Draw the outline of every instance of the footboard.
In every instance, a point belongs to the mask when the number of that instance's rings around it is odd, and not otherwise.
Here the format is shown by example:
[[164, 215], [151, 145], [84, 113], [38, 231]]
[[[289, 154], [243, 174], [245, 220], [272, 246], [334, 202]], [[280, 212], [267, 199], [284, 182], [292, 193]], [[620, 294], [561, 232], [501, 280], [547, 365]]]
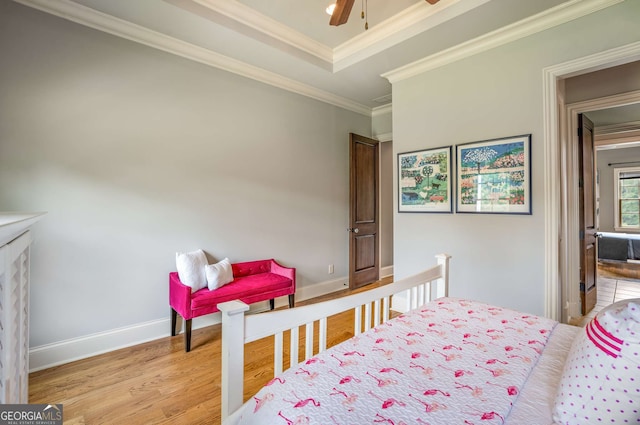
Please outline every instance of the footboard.
[[332, 300], [296, 308], [244, 316], [249, 306], [239, 301], [233, 301], [219, 304], [218, 308], [222, 313], [222, 384], [221, 415], [223, 421], [243, 404], [244, 363], [244, 344], [274, 335], [274, 377], [283, 372], [283, 331], [290, 331], [290, 365], [293, 366], [299, 363], [299, 327], [305, 325], [305, 335], [304, 357], [306, 361], [318, 353], [313, 353], [314, 331], [314, 322], [318, 322], [318, 341], [319, 351], [324, 351], [327, 347], [327, 317], [353, 309], [354, 313], [354, 333], [357, 335], [389, 319], [390, 299], [392, 295], [406, 291], [411, 308], [415, 308], [437, 298], [448, 295], [448, 267], [450, 256], [444, 254], [436, 255], [437, 266], [396, 282], [371, 290]]

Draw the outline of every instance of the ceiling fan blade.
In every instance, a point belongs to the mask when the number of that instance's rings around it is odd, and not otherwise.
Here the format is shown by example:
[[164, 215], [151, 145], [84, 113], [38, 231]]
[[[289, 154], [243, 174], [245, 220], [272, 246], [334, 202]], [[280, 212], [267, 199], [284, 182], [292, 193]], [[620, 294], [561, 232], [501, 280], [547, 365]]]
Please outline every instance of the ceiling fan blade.
[[337, 26], [341, 25], [347, 22], [353, 6], [355, 1], [356, 0], [337, 0], [335, 8], [330, 20], [330, 25]]
[[432, 5], [436, 4], [439, 0], [425, 0]]

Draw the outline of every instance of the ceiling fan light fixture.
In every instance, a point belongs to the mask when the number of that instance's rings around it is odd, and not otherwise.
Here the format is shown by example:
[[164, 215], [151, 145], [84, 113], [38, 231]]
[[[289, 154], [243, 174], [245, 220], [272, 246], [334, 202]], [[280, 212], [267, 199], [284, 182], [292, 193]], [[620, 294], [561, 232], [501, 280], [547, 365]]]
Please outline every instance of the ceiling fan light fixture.
[[334, 9], [335, 11], [336, 3], [333, 3], [329, 5], [325, 10], [328, 15], [333, 15]]

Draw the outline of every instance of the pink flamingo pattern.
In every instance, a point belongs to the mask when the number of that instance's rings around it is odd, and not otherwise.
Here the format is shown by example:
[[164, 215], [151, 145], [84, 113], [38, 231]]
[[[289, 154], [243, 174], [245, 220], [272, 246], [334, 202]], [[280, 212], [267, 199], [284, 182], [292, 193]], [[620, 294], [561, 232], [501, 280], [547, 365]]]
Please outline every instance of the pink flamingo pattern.
[[286, 421], [287, 425], [304, 425], [309, 424], [309, 418], [305, 416], [299, 416], [292, 420], [289, 419], [282, 414], [282, 412], [278, 412], [278, 416], [282, 418]]
[[368, 394], [377, 399], [383, 402], [381, 406], [383, 410], [395, 406], [393, 405], [397, 405], [401, 407], [405, 407], [407, 405], [403, 402], [399, 401], [394, 398], [390, 398], [384, 399], [377, 395], [373, 392], [368, 390]]
[[407, 395], [409, 397], [416, 400], [416, 401], [424, 406], [425, 410], [426, 413], [430, 413], [435, 412], [439, 410], [447, 409], [447, 406], [436, 402], [430, 403], [425, 402], [414, 396], [411, 393]]
[[417, 364], [413, 362], [411, 362], [409, 367], [415, 369], [420, 369], [424, 375], [425, 375], [431, 378], [433, 374], [433, 369], [430, 367], [426, 367], [422, 365]]
[[335, 371], [329, 369], [329, 373], [333, 374], [339, 378], [339, 384], [341, 385], [349, 383], [353, 381], [360, 384], [361, 380], [359, 379], [349, 375], [345, 376], [338, 375]]
[[315, 400], [314, 398], [310, 398], [302, 399], [297, 396], [293, 391], [291, 391], [292, 395], [297, 399], [297, 403], [296, 401], [289, 401], [285, 399], [282, 400], [293, 405], [294, 408], [299, 408], [304, 407], [310, 404], [316, 407], [320, 407], [320, 402]]
[[456, 423], [469, 425], [502, 424], [507, 417], [557, 322], [551, 320], [481, 303], [453, 298], [443, 298], [374, 328], [300, 363], [269, 382], [241, 412], [240, 424], [260, 425], [265, 424], [285, 425], [364, 423], [391, 425]]
[[385, 349], [377, 347], [373, 347], [372, 350], [372, 352], [377, 352], [375, 351], [381, 352], [384, 357], [388, 360], [393, 360], [394, 350], [389, 349]]
[[382, 379], [369, 373], [369, 371], [366, 371], [366, 375], [367, 375], [375, 379], [377, 382], [378, 387], [384, 387], [390, 385], [394, 385], [398, 383], [399, 382], [395, 379], [391, 378], [386, 378]]
[[353, 404], [358, 400], [358, 396], [355, 394], [350, 394], [350, 395], [343, 391], [337, 390], [334, 386], [333, 391], [333, 392], [329, 394], [333, 396], [336, 395], [340, 395], [344, 397], [344, 400], [342, 400], [342, 405], [346, 406], [346, 407], [350, 412], [354, 409], [350, 406]]
[[507, 374], [510, 372], [507, 370], [502, 368], [492, 369], [487, 368], [480, 365], [476, 364], [476, 367], [487, 371], [491, 373], [493, 377], [499, 377], [505, 374]]
[[254, 408], [254, 413], [256, 412], [261, 408], [268, 402], [272, 400], [273, 400], [274, 396], [272, 393], [266, 393], [262, 398], [254, 397], [256, 404]]
[[474, 372], [469, 370], [459, 369], [453, 369], [446, 367], [448, 366], [441, 365], [442, 368], [451, 372], [453, 372], [453, 377], [458, 378], [465, 375], [473, 375]]
[[474, 397], [478, 398], [484, 401], [482, 397], [484, 392], [483, 388], [476, 386], [472, 386], [455, 382], [455, 388], [458, 389], [466, 389], [470, 390], [470, 394]]
[[300, 367], [296, 373], [296, 375], [305, 375], [304, 379], [306, 380], [304, 381], [311, 381], [315, 379], [319, 374], [320, 373], [316, 371], [312, 372], [301, 368]]

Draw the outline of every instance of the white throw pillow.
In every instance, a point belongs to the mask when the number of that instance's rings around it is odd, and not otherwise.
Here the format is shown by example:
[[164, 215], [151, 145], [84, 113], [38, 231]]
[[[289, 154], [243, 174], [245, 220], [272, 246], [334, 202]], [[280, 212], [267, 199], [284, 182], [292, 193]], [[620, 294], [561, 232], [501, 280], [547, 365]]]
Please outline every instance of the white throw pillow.
[[205, 253], [200, 249], [195, 251], [183, 253], [179, 252], [176, 253], [176, 265], [179, 278], [184, 285], [191, 287], [193, 293], [194, 292], [207, 286], [207, 282], [205, 272], [205, 267], [208, 262]]
[[562, 425], [640, 423], [640, 299], [631, 299], [615, 303], [600, 311], [596, 316], [575, 339], [566, 361], [555, 401], [553, 420]]
[[221, 287], [224, 285], [233, 281], [233, 273], [231, 264], [227, 258], [226, 258], [215, 264], [207, 265], [205, 268], [206, 277], [209, 290], [213, 290]]

